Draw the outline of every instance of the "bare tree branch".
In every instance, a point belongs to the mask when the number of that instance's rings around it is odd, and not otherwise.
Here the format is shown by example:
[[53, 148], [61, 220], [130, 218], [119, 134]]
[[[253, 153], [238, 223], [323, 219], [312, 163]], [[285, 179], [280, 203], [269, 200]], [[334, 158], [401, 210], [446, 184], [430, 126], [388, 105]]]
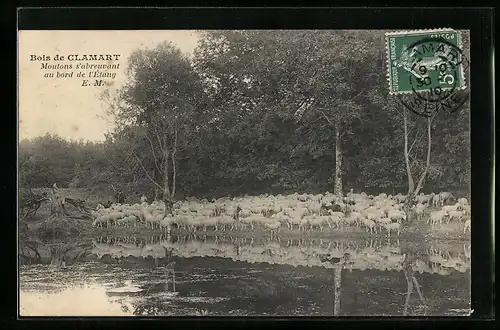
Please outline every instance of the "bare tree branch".
[[164, 191], [164, 195], [171, 196], [169, 185], [169, 179], [168, 175], [169, 175], [168, 171], [169, 165], [168, 167], [169, 155], [167, 147], [165, 150], [164, 158], [164, 188], [163, 186]]
[[164, 189], [152, 178], [151, 177], [148, 172], [145, 168], [140, 160], [134, 152], [132, 150], [132, 153], [136, 159], [138, 163], [143, 170], [146, 175], [151, 182], [155, 185], [161, 189]]
[[174, 142], [172, 154], [172, 160], [173, 174], [172, 183], [171, 196], [175, 196], [176, 184], [176, 157], [175, 159], [177, 149], [178, 137], [178, 131], [176, 122], [174, 122]]
[[428, 141], [427, 154], [426, 165], [425, 169], [420, 178], [415, 191], [415, 195], [418, 194], [418, 193], [422, 186], [429, 169], [430, 165], [431, 147], [432, 143], [431, 142], [431, 128], [432, 118], [428, 116], [427, 121], [427, 131]]
[[403, 108], [404, 130], [404, 153], [406, 165], [407, 174], [408, 178], [408, 194], [410, 194], [413, 192], [414, 184], [413, 177], [411, 171], [409, 156], [408, 147], [408, 133], [407, 112], [406, 108]]
[[350, 100], [352, 102], [353, 101], [358, 97], [362, 95], [365, 91], [363, 90], [361, 90], [360, 93], [359, 93]]
[[146, 132], [145, 136], [149, 142], [152, 152], [155, 165], [158, 171], [161, 172], [160, 168], [159, 167], [156, 155], [155, 149], [151, 140], [147, 132]]
[[175, 194], [176, 186], [176, 163], [175, 152], [172, 153], [172, 158], [173, 174], [173, 178], [171, 194], [172, 198]]
[[174, 154], [177, 150], [178, 136], [178, 131], [177, 126], [175, 121], [174, 124], [174, 139], [173, 152]]
[[[409, 150], [409, 153], [411, 153], [417, 141], [418, 141], [419, 143], [422, 138], [424, 134], [420, 132], [422, 131], [417, 129], [417, 132], [416, 132], [414, 141], [411, 146]], [[421, 135], [420, 136], [420, 137], [417, 136]]]
[[161, 139], [160, 138], [161, 135], [157, 129], [157, 125], [153, 124], [152, 124], [155, 134], [156, 137], [158, 141], [160, 147], [160, 151], [161, 149], [163, 153], [164, 151], [164, 147], [165, 147], [162, 143]]
[[324, 112], [320, 110], [317, 111], [320, 112], [330, 125], [334, 125], [334, 123], [330, 121], [330, 120]]

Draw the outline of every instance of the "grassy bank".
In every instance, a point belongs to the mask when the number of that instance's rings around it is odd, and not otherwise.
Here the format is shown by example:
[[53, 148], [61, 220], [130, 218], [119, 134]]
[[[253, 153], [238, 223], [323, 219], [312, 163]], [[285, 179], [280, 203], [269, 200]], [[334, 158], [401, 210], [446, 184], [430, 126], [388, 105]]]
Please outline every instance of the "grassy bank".
[[[286, 226], [281, 228], [279, 234], [280, 239], [338, 239], [342, 238], [347, 239], [385, 239], [389, 238], [394, 239], [417, 240], [442, 239], [449, 240], [466, 241], [470, 240], [470, 233], [464, 233], [457, 223], [452, 223], [431, 229], [430, 227], [422, 223], [420, 223], [409, 226], [403, 226], [398, 236], [396, 232], [391, 232], [390, 237], [385, 230], [369, 233], [363, 228], [354, 226], [338, 229], [326, 227], [322, 232], [318, 230], [310, 231], [289, 230]], [[162, 234], [162, 230], [147, 228], [139, 223], [137, 227], [125, 228], [121, 227], [103, 228], [92, 227], [92, 221], [89, 220], [85, 222], [85, 227], [80, 232], [80, 236], [90, 237], [109, 236], [114, 236], [129, 237], [133, 236], [142, 237], [148, 237]], [[174, 228], [171, 235], [189, 235], [194, 234], [198, 236], [223, 236], [255, 238], [270, 237], [270, 232], [262, 228], [256, 228], [253, 230], [235, 230], [217, 231], [209, 229], [207, 231], [199, 230], [192, 232], [184, 230], [178, 230]], [[29, 224], [29, 232], [37, 232], [41, 222]]]

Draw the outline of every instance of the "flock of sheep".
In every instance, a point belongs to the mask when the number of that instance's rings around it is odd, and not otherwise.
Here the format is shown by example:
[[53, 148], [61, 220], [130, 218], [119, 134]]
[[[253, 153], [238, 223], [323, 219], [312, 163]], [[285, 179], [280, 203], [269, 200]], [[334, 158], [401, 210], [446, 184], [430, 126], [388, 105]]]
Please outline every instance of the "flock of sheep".
[[[269, 231], [272, 237], [277, 237], [282, 227], [286, 227], [290, 230], [307, 231], [317, 230], [322, 231], [326, 228], [342, 229], [346, 226], [364, 227], [367, 232], [374, 233], [384, 231], [389, 235], [393, 232], [400, 234], [401, 225], [408, 215], [403, 211], [407, 195], [391, 195], [381, 194], [374, 196], [363, 193], [355, 193], [351, 190], [344, 198], [329, 193], [313, 195], [311, 194], [271, 195], [249, 196], [232, 198], [222, 198], [210, 201], [191, 198], [175, 203], [172, 214], [165, 216], [165, 206], [163, 202], [154, 201], [149, 205], [143, 196], [141, 204], [113, 204], [107, 209], [99, 205], [96, 211], [92, 212], [95, 219], [92, 226], [101, 227], [136, 227], [140, 222], [151, 228], [157, 228], [168, 234], [174, 228], [195, 232], [211, 230], [217, 231], [252, 230], [259, 228]], [[470, 229], [470, 205], [466, 198], [456, 199], [449, 191], [437, 194], [421, 194], [415, 197], [415, 203], [409, 212], [413, 212], [418, 219], [434, 226], [457, 221], [463, 226], [464, 233]]]
[[[351, 242], [331, 242], [323, 244], [310, 244], [313, 242], [299, 241], [285, 245], [269, 240], [263, 240], [256, 243], [245, 243], [241, 241], [235, 244], [233, 240], [205, 241], [190, 239], [173, 242], [170, 238], [160, 240], [153, 240], [145, 244], [138, 244], [124, 240], [115, 240], [112, 244], [104, 243], [100, 240], [94, 242], [93, 253], [100, 257], [110, 254], [114, 259], [126, 258], [130, 256], [138, 258], [166, 258], [167, 254], [184, 258], [199, 257], [215, 257], [230, 258], [235, 261], [239, 261], [251, 263], [263, 263], [299, 266], [333, 268], [341, 266], [347, 269], [357, 269], [361, 270], [370, 269], [402, 271], [406, 256], [399, 247], [382, 244], [375, 244], [357, 245]], [[430, 248], [423, 257], [411, 258], [411, 266], [415, 272], [447, 275], [454, 271], [465, 272], [470, 269], [470, 246], [461, 248], [447, 249]]]

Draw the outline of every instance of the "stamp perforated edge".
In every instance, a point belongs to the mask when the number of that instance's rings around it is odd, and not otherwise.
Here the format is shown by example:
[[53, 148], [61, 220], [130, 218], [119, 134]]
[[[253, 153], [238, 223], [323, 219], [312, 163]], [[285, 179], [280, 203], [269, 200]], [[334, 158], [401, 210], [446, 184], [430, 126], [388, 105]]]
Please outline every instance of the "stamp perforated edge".
[[[386, 75], [388, 84], [389, 91], [389, 95], [393, 95], [410, 94], [414, 91], [403, 91], [393, 92], [391, 88], [390, 68], [389, 63], [390, 49], [388, 41], [390, 36], [411, 35], [422, 34], [426, 34], [434, 32], [456, 32], [458, 36], [458, 48], [462, 50], [462, 36], [460, 31], [455, 29], [449, 28], [435, 28], [431, 29], [426, 29], [404, 30], [386, 32], [384, 38], [385, 36], [386, 59], [387, 73]], [[464, 91], [467, 87], [467, 83], [465, 79], [465, 72], [462, 63], [460, 66], [460, 73], [463, 84], [460, 89]]]

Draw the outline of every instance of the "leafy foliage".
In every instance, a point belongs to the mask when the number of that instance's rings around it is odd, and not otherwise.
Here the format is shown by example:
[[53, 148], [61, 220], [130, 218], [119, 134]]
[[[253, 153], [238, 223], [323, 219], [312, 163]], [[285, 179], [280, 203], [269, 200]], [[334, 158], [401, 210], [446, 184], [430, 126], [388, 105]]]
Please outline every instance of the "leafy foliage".
[[[164, 43], [151, 50], [138, 50], [129, 59], [129, 83], [113, 97], [106, 93], [108, 104], [116, 120], [116, 130], [103, 143], [71, 142], [50, 135], [19, 143], [19, 162], [21, 178], [32, 186], [51, 186], [54, 181], [62, 187], [79, 187], [104, 189], [111, 184], [121, 187], [128, 194], [146, 193], [153, 197], [155, 188], [146, 172], [161, 186], [164, 158], [165, 150], [172, 151], [175, 133], [178, 139], [176, 162], [177, 191], [179, 195], [217, 196], [250, 193], [274, 193], [300, 191], [332, 191], [335, 178], [335, 132], [340, 130], [343, 156], [342, 167], [344, 187], [369, 192], [406, 192], [407, 181], [403, 151], [403, 131], [401, 107], [396, 98], [388, 95], [385, 64], [384, 31], [203, 31], [192, 60], [170, 44]], [[424, 191], [452, 189], [468, 190], [470, 179], [469, 105], [465, 104], [461, 110], [451, 114], [440, 113], [433, 121], [431, 162]], [[426, 119], [412, 114], [408, 117], [412, 140], [425, 132]], [[415, 159], [425, 160], [426, 144], [425, 137], [414, 146]], [[424, 162], [415, 161], [415, 172], [422, 171]], [[464, 54], [468, 54], [468, 35], [464, 34]], [[168, 169], [170, 184], [173, 176], [171, 165]], [[156, 143], [163, 137], [168, 144]]]

